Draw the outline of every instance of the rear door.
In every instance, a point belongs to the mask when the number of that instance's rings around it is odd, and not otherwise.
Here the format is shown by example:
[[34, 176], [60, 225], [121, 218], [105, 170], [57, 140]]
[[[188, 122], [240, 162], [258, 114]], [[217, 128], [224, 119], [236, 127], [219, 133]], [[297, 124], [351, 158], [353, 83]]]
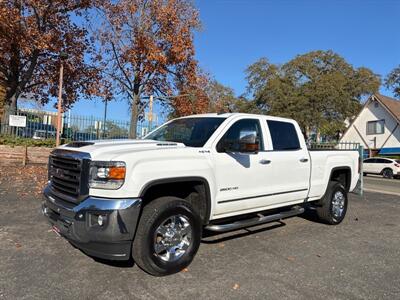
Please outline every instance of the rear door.
[[388, 159], [382, 158], [378, 158], [377, 161], [378, 162], [377, 164], [379, 168], [377, 173], [382, 173], [382, 172], [385, 168], [389, 168], [393, 170], [394, 170], [394, 165], [393, 161], [392, 161]]
[[270, 160], [270, 170], [273, 174], [266, 183], [273, 194], [270, 201], [276, 204], [287, 203], [306, 199], [308, 193], [311, 168], [311, 163], [307, 147], [303, 139], [300, 139], [301, 131], [297, 124], [289, 121], [273, 120], [267, 119], [266, 121], [271, 143], [270, 147], [265, 154], [265, 159]]

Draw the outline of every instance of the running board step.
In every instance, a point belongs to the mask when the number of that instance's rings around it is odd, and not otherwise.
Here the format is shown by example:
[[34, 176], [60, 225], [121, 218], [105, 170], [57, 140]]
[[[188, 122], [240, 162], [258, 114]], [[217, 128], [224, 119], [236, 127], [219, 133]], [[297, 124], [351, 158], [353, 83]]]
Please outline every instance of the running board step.
[[232, 223], [220, 224], [211, 224], [206, 226], [205, 229], [216, 232], [225, 232], [234, 230], [253, 226], [271, 222], [276, 221], [294, 216], [301, 214], [305, 211], [303, 207], [295, 207], [288, 211], [284, 211], [276, 214], [263, 216], [265, 215], [260, 214], [256, 217], [249, 219], [244, 220], [236, 221]]

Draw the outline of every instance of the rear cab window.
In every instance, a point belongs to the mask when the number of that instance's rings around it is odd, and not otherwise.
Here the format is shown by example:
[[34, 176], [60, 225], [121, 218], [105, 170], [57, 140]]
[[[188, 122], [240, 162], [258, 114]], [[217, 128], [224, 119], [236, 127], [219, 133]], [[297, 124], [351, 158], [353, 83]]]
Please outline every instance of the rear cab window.
[[272, 146], [274, 151], [284, 151], [297, 150], [301, 149], [300, 143], [296, 129], [293, 123], [281, 121], [273, 120], [267, 120], [267, 123], [272, 141]]

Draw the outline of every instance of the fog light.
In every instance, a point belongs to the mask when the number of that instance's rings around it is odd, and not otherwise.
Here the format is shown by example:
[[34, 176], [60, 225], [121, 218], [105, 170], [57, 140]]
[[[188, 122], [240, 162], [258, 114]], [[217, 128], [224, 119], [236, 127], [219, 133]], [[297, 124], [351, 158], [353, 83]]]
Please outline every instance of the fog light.
[[101, 215], [99, 215], [97, 219], [98, 225], [101, 226], [103, 225], [104, 221], [104, 217]]
[[101, 227], [106, 226], [107, 222], [107, 215], [105, 214], [102, 215], [94, 213], [95, 214], [89, 214], [89, 226], [92, 227]]

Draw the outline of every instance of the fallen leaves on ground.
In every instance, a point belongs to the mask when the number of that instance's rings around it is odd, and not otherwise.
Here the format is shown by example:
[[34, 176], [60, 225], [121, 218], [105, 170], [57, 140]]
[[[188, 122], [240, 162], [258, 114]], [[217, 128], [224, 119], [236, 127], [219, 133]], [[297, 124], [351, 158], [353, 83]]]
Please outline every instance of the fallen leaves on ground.
[[286, 258], [288, 259], [287, 260], [291, 261], [295, 261], [295, 257], [291, 256], [290, 256]]
[[40, 196], [47, 181], [47, 165], [29, 165], [27, 166], [0, 166], [0, 179], [1, 193], [2, 195], [10, 191], [16, 192], [19, 197], [33, 196], [35, 197]]

